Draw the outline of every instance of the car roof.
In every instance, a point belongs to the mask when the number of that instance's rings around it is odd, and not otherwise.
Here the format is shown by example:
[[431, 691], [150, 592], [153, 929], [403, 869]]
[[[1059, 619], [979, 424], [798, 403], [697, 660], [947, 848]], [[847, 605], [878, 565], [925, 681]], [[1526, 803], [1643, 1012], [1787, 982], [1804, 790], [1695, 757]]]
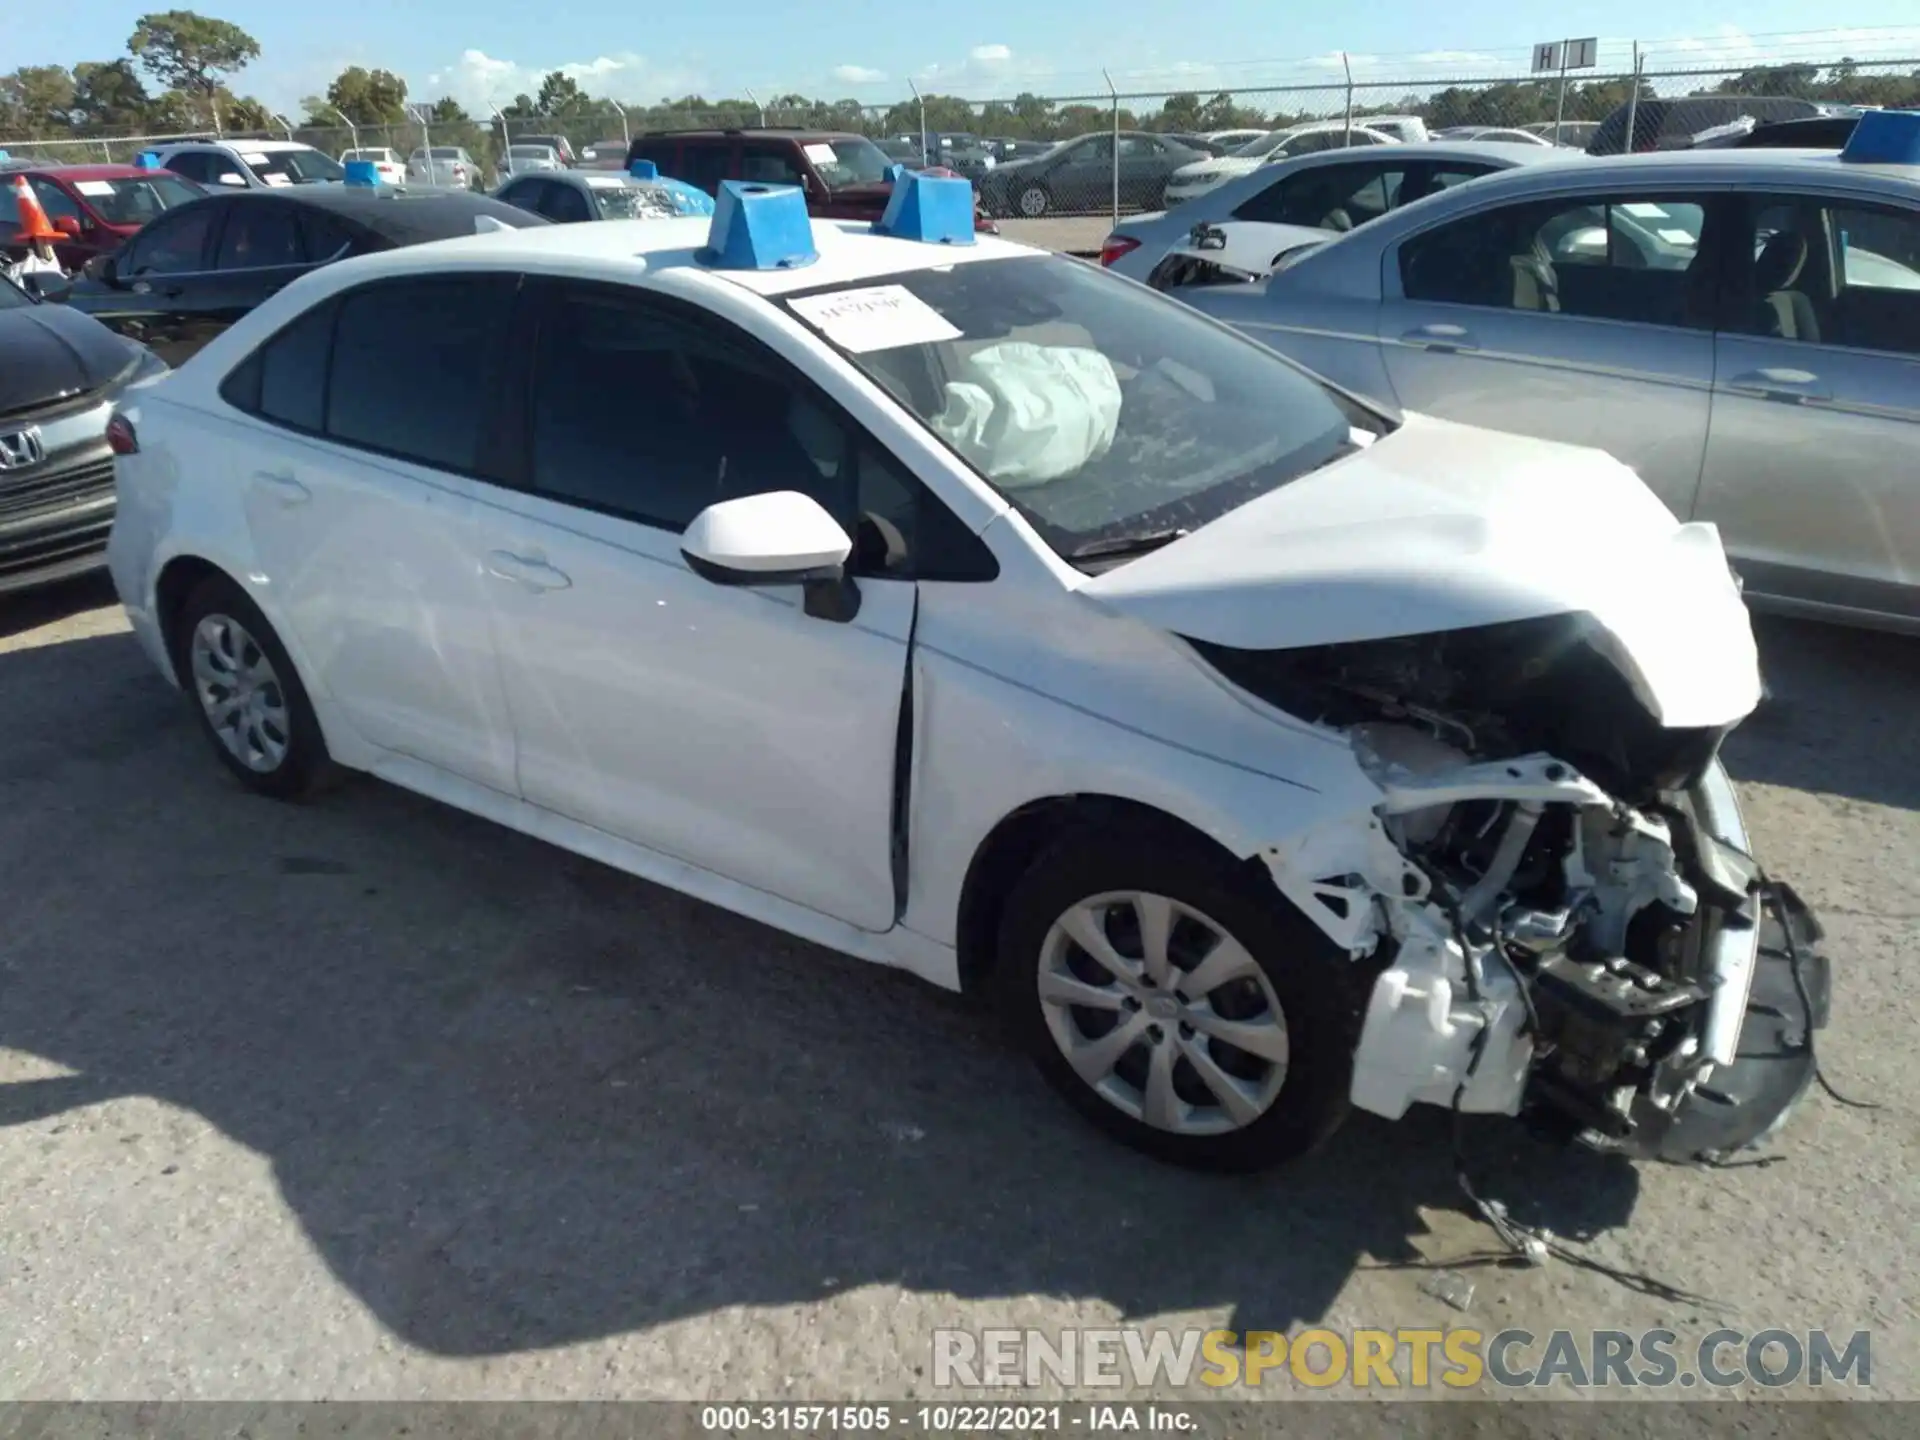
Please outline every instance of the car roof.
[[[1822, 181], [1840, 183], [1858, 179], [1907, 190], [1920, 188], [1920, 165], [1844, 163], [1833, 149], [1718, 148], [1593, 157], [1580, 152], [1541, 151], [1560, 163], [1577, 165], [1582, 182], [1639, 184], [1652, 175], [1659, 184], [1714, 183], [1756, 184], [1771, 180]], [[1509, 188], [1525, 188], [1534, 178], [1507, 173], [1474, 182], [1474, 195], [1481, 197]], [[1485, 145], [1482, 149], [1523, 149]]]
[[801, 141], [812, 140], [849, 140], [866, 138], [850, 131], [804, 127], [690, 127], [682, 128], [650, 130], [632, 138], [636, 141], [659, 138], [753, 138]]
[[531, 269], [644, 285], [653, 274], [699, 266], [700, 272], [765, 297], [965, 263], [1051, 252], [982, 234], [968, 246], [949, 246], [876, 235], [867, 221], [813, 221], [811, 227], [818, 258], [808, 265], [776, 270], [718, 269], [699, 265], [698, 254], [706, 247], [712, 223], [708, 216], [594, 224], [540, 225], [507, 233], [475, 234], [350, 262], [361, 275], [433, 272], [452, 268]]
[[312, 151], [317, 148], [298, 141], [242, 139], [228, 138], [165, 143], [150, 147], [157, 153], [203, 148], [232, 151], [267, 152]]
[[[65, 165], [57, 164], [24, 166], [17, 173], [34, 174], [72, 180], [118, 179], [125, 178], [147, 178], [152, 172], [134, 166], [104, 163], [100, 164]], [[184, 177], [168, 177], [178, 179]]]
[[426, 190], [403, 187], [328, 184], [215, 193], [205, 199], [226, 204], [257, 205], [288, 202], [337, 215], [401, 246], [474, 235], [476, 218], [487, 215], [515, 227], [545, 228], [547, 221], [492, 197], [451, 190]]

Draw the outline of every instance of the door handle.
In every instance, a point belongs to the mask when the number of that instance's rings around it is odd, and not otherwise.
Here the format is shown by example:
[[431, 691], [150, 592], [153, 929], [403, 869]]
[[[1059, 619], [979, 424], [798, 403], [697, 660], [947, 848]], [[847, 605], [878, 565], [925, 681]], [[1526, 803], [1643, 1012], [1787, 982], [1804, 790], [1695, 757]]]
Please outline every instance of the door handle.
[[255, 472], [254, 480], [274, 496], [282, 506], [291, 507], [303, 504], [312, 499], [310, 490], [290, 474], [283, 472]]
[[1436, 323], [1418, 326], [1401, 334], [1402, 343], [1443, 353], [1471, 351], [1479, 348], [1471, 334], [1462, 326], [1444, 323]]
[[488, 554], [485, 567], [488, 574], [521, 586], [535, 593], [570, 588], [572, 583], [568, 575], [540, 560], [516, 555], [506, 551], [493, 551]]
[[1787, 367], [1767, 367], [1734, 375], [1727, 383], [1730, 389], [1764, 399], [1789, 404], [1819, 403], [1832, 400], [1831, 393], [1814, 373]]

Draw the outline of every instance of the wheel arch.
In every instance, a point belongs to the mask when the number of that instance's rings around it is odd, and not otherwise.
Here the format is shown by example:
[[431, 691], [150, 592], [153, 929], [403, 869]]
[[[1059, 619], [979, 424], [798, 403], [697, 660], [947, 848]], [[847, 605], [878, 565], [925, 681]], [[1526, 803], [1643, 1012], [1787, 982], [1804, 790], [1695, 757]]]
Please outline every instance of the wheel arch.
[[179, 675], [177, 622], [188, 598], [208, 578], [220, 577], [240, 586], [239, 581], [224, 568], [198, 554], [180, 554], [169, 559], [157, 575], [154, 584], [155, 620], [158, 626], [169, 664], [178, 682], [185, 684], [186, 677]]
[[1002, 817], [975, 849], [962, 884], [955, 929], [958, 974], [962, 993], [974, 998], [986, 993], [998, 957], [998, 935], [1008, 896], [1019, 879], [1046, 849], [1064, 835], [1076, 829], [1111, 831], [1116, 828], [1156, 831], [1214, 852], [1226, 870], [1239, 872], [1252, 882], [1265, 881], [1264, 889], [1277, 901], [1284, 898], [1267, 877], [1258, 855], [1241, 856], [1195, 824], [1156, 806], [1121, 796], [1102, 793], [1074, 793], [1032, 800]]

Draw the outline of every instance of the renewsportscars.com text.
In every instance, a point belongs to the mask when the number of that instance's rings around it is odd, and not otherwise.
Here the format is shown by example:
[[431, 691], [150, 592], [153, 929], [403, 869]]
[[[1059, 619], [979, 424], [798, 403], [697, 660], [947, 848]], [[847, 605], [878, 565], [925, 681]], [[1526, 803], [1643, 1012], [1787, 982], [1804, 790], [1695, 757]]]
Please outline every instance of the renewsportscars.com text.
[[1049, 1383], [1077, 1388], [1294, 1385], [1310, 1388], [1471, 1388], [1487, 1382], [1502, 1388], [1731, 1388], [1751, 1383], [1771, 1388], [1793, 1384], [1871, 1386], [1871, 1332], [1714, 1329], [1690, 1340], [1669, 1329], [1532, 1332], [1515, 1328], [1490, 1333], [1465, 1327], [1448, 1329], [1308, 1329], [1290, 1337], [1282, 1333], [1118, 1328], [1047, 1332], [1013, 1329], [934, 1331], [932, 1380], [936, 1387], [1034, 1387]]

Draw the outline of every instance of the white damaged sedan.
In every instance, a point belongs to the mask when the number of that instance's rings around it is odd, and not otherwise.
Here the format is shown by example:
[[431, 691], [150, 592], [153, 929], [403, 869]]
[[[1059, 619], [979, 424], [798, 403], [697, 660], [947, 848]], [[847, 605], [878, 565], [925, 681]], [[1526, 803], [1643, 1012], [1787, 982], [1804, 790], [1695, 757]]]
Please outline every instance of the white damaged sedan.
[[250, 313], [175, 374], [131, 392], [112, 425], [121, 498], [109, 558], [136, 634], [242, 785], [292, 798], [336, 770], [363, 771], [834, 948], [992, 999], [1050, 1080], [1086, 1114], [1130, 1144], [1185, 1164], [1246, 1169], [1307, 1152], [1354, 1107], [1395, 1118], [1416, 1103], [1538, 1118], [1601, 1148], [1681, 1159], [1742, 1148], [1775, 1129], [1809, 1082], [1829, 985], [1811, 918], [1756, 865], [1717, 750], [1761, 693], [1750, 623], [1713, 528], [1679, 523], [1627, 468], [1598, 453], [1374, 410], [1189, 308], [1079, 262], [973, 234], [965, 185], [908, 176], [882, 226], [806, 221], [799, 192], [727, 184], [714, 218], [505, 231], [326, 266]]

